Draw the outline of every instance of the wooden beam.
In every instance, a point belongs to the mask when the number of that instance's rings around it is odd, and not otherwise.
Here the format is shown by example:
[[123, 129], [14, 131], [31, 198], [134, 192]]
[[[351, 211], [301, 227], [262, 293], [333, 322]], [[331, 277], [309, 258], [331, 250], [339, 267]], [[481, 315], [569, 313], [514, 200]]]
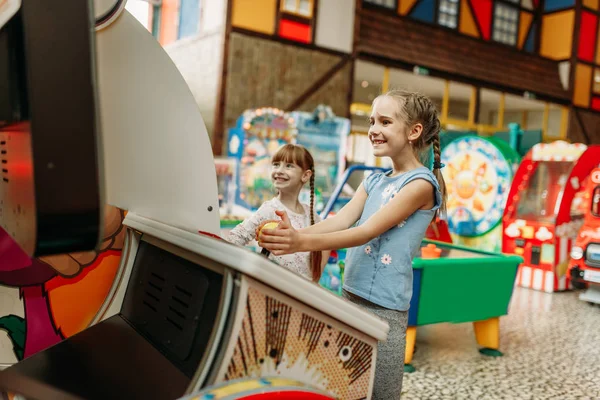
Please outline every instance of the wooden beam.
[[505, 103], [505, 93], [501, 93], [500, 95], [498, 113], [498, 118], [497, 125], [499, 129], [503, 129], [504, 125], [504, 121]]
[[587, 142], [583, 143], [587, 145], [591, 144], [590, 136], [586, 130], [578, 110], [575, 108], [571, 108], [571, 111], [574, 115], [577, 121], [580, 128], [581, 132]]
[[528, 117], [529, 115], [528, 110], [525, 110], [521, 112], [523, 113], [522, 114], [521, 129], [526, 130], [527, 130], [528, 122]]
[[543, 115], [542, 128], [542, 138], [544, 142], [547, 140], [548, 136], [549, 116], [549, 113], [550, 107], [549, 103], [545, 103]]
[[478, 102], [478, 91], [476, 87], [472, 85], [471, 89], [471, 93], [469, 102], [468, 121], [469, 124], [474, 124], [476, 121], [476, 114]]
[[390, 68], [388, 67], [384, 67], [384, 71], [382, 81], [382, 86], [381, 90], [382, 94], [385, 93], [387, 93], [389, 90], [390, 74]]
[[564, 105], [561, 109], [561, 120], [559, 137], [563, 140], [567, 138], [568, 123], [569, 115], [569, 108], [565, 106]]
[[350, 62], [352, 62], [352, 55], [348, 55], [344, 57], [317, 80], [305, 91], [292, 102], [283, 110], [293, 111], [298, 109], [308, 98], [314, 94], [328, 82], [335, 74], [341, 70]]
[[442, 115], [441, 122], [444, 123], [448, 120], [449, 110], [449, 105], [450, 85], [450, 81], [446, 80], [445, 82], [443, 98], [442, 103]]
[[212, 135], [212, 149], [214, 155], [221, 155], [223, 151], [223, 147], [225, 132], [225, 123], [224, 119], [226, 96], [226, 87], [228, 72], [229, 51], [231, 34], [232, 34], [232, 6], [233, 1], [227, 1], [227, 6], [225, 28], [225, 33], [223, 47], [223, 54], [222, 59], [221, 74], [219, 82], [217, 103], [215, 109], [215, 114]]

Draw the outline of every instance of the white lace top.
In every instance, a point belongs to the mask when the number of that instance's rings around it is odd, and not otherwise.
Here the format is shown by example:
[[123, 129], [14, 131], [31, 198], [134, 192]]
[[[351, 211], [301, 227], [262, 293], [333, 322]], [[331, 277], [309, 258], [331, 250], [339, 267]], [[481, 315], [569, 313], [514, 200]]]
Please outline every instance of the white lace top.
[[[244, 246], [251, 242], [255, 239], [256, 228], [264, 221], [273, 220], [279, 221], [280, 219], [275, 213], [276, 210], [283, 210], [287, 212], [292, 226], [297, 229], [304, 228], [310, 226], [310, 209], [308, 205], [302, 204], [305, 211], [302, 215], [292, 211], [283, 205], [283, 204], [278, 198], [274, 198], [265, 202], [252, 216], [248, 218], [231, 230], [225, 239], [229, 242], [237, 245]], [[292, 254], [280, 256], [269, 255], [269, 259], [286, 268], [310, 280], [311, 279], [310, 264], [310, 252], [300, 252]], [[315, 224], [321, 220], [317, 213], [315, 214]]]

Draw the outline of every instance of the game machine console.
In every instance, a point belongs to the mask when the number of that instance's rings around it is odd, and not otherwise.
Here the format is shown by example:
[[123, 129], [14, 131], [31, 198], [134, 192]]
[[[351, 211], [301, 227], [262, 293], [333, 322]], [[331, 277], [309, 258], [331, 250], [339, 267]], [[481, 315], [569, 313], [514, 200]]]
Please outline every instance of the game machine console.
[[500, 139], [475, 136], [462, 136], [449, 143], [441, 150], [441, 162], [446, 165], [442, 170], [448, 195], [447, 212], [447, 223], [454, 243], [491, 252], [501, 252], [501, 221], [509, 189], [520, 158], [518, 153], [508, 144]]
[[259, 208], [265, 201], [269, 200], [275, 195], [270, 178], [271, 158], [282, 145], [289, 143], [296, 143], [297, 129], [295, 120], [288, 112], [270, 107], [246, 110], [238, 119], [235, 127], [228, 130], [228, 139], [227, 156], [238, 160], [237, 173], [237, 184], [235, 200], [236, 204], [253, 211]]
[[[101, 224], [104, 203], [126, 210], [123, 257], [101, 321], [83, 331], [0, 372], [0, 392], [38, 399], [74, 399], [135, 398], [176, 399], [213, 385], [256, 376], [265, 387], [272, 376], [300, 381], [297, 392], [307, 385], [304, 398], [369, 398], [372, 389], [378, 340], [386, 340], [388, 324], [255, 253], [220, 241], [216, 174], [209, 139], [194, 98], [174, 64], [155, 39], [125, 10], [123, 1], [79, 1], [9, 0], [9, 8], [0, 8], [0, 50], [9, 57], [0, 57], [0, 78], [9, 83], [0, 86], [1, 135], [6, 139], [7, 153], [13, 155], [7, 186], [3, 192], [2, 224], [8, 234], [31, 256], [96, 249], [102, 237]], [[56, 186], [46, 187], [48, 182], [67, 180], [78, 185], [76, 192], [63, 183], [62, 188], [74, 196], [57, 196]], [[69, 158], [73, 144], [80, 145], [78, 157]]]
[[[309, 150], [315, 162], [315, 187], [316, 211], [320, 213], [331, 196], [342, 177], [346, 168], [347, 139], [350, 132], [350, 120], [346, 118], [335, 116], [330, 106], [318, 105], [312, 113], [295, 111], [290, 114], [296, 122], [297, 132], [296, 142]], [[342, 202], [338, 200], [337, 205], [343, 206]], [[308, 203], [308, 196], [302, 201]]]
[[576, 288], [588, 288], [585, 292], [580, 295], [580, 299], [591, 303], [600, 304], [600, 168], [596, 168], [590, 174], [584, 204], [585, 209], [583, 223], [573, 246], [571, 249], [569, 267], [567, 275], [571, 280], [571, 284]]
[[542, 143], [535, 145], [523, 159], [517, 171], [508, 195], [508, 199], [503, 218], [503, 230], [502, 249], [505, 253], [521, 255], [525, 262], [520, 266], [516, 284], [521, 286], [547, 292], [566, 291], [570, 286], [570, 278], [567, 273], [570, 252], [584, 221], [586, 187], [589, 183], [589, 175], [598, 164], [600, 159], [600, 146], [587, 146], [583, 144], [572, 144], [562, 141], [556, 141], [549, 144]]

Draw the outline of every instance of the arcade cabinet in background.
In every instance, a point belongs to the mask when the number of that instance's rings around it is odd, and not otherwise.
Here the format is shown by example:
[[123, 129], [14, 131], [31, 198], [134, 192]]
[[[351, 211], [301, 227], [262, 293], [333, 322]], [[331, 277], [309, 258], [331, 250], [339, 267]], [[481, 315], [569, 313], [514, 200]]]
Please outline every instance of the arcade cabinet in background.
[[[347, 138], [350, 132], [350, 120], [346, 118], [335, 116], [330, 106], [320, 105], [312, 113], [295, 111], [290, 114], [296, 122], [298, 132], [296, 140], [298, 144], [303, 146], [309, 150], [315, 161], [315, 184], [316, 200], [315, 208], [317, 213], [321, 212], [342, 178], [346, 167]], [[308, 204], [309, 196], [301, 200]]]
[[[125, 9], [123, 0], [109, 4], [104, 0], [96, 2], [96, 51], [84, 50], [96, 60], [99, 101], [104, 179], [106, 203], [128, 212], [122, 226], [126, 229], [124, 247], [117, 277], [106, 301], [102, 320], [85, 330], [0, 372], [0, 398], [8, 391], [32, 398], [128, 399], [132, 398], [175, 399], [208, 387], [243, 378], [276, 376], [291, 378], [341, 399], [369, 398], [372, 392], [377, 342], [387, 338], [388, 324], [253, 252], [211, 237], [219, 233], [217, 181], [209, 138], [194, 97], [172, 61], [151, 34]], [[16, 16], [28, 24], [26, 15], [34, 10], [48, 18], [93, 32], [89, 22], [90, 3], [72, 0], [40, 4], [40, 0], [24, 0]], [[54, 41], [27, 57], [36, 61], [52, 52]], [[72, 210], [80, 212], [75, 199]], [[56, 102], [56, 96], [43, 102]], [[163, 140], [168, 130], [170, 140]]]
[[448, 194], [447, 219], [453, 242], [485, 251], [500, 252], [501, 244], [501, 222], [507, 195], [519, 157], [518, 153], [500, 139], [466, 135], [458, 138], [446, 145], [441, 151], [441, 159], [445, 166], [442, 170]]
[[567, 275], [571, 280], [572, 285], [577, 288], [587, 288], [586, 292], [580, 294], [580, 299], [592, 303], [600, 304], [600, 168], [596, 168], [590, 173], [589, 180], [587, 187], [584, 205], [584, 220], [570, 253], [569, 269]]
[[288, 113], [273, 107], [266, 107], [246, 110], [238, 119], [234, 128], [228, 130], [228, 143], [227, 156], [238, 160], [236, 173], [237, 183], [235, 203], [243, 207], [253, 211], [257, 209], [266, 201], [271, 199], [274, 195], [270, 176], [271, 168], [271, 158], [282, 145], [296, 142], [297, 130], [295, 119]]
[[558, 141], [548, 144], [539, 144], [533, 147], [520, 164], [509, 192], [503, 219], [503, 227], [502, 252], [520, 255], [525, 259], [519, 270], [516, 283], [521, 286], [547, 292], [563, 291], [570, 287], [570, 278], [566, 274], [571, 248], [583, 223], [582, 200], [590, 172], [598, 165], [600, 158], [600, 146], [586, 146], [582, 144], [572, 144], [562, 141]]

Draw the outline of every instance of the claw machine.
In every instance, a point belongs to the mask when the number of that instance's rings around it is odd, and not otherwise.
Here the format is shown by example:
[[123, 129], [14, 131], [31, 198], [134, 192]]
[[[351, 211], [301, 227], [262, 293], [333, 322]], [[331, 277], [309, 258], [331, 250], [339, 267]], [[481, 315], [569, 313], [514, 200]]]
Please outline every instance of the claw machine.
[[571, 249], [584, 220], [583, 194], [589, 181], [589, 175], [600, 161], [600, 146], [588, 146], [578, 143], [573, 145], [563, 141], [558, 141], [548, 144], [542, 143], [534, 146], [525, 157], [520, 164], [509, 192], [507, 204], [504, 212], [502, 230], [502, 252], [516, 254], [524, 258], [517, 277], [517, 285], [547, 292], [563, 291], [570, 287], [570, 279], [566, 273]]

